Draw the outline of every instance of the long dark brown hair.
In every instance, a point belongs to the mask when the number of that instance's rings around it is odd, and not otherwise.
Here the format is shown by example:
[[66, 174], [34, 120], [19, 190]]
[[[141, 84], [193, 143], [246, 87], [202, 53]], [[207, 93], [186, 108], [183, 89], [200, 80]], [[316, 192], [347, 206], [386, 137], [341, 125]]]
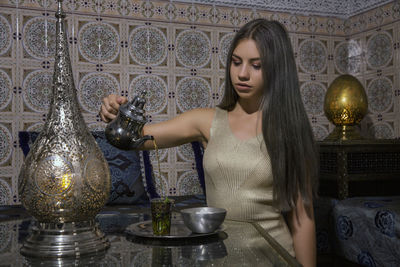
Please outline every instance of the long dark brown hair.
[[260, 109], [262, 113], [262, 131], [267, 150], [270, 156], [273, 176], [274, 197], [281, 212], [287, 212], [295, 208], [300, 194], [308, 215], [311, 216], [312, 197], [316, 195], [317, 188], [318, 168], [317, 151], [312, 130], [301, 97], [295, 60], [290, 40], [285, 28], [278, 22], [264, 19], [256, 19], [245, 24], [236, 34], [231, 44], [227, 58], [224, 95], [219, 107], [229, 111], [233, 109], [238, 99], [238, 95], [235, 91], [231, 82], [230, 69], [233, 51], [241, 40], [246, 39], [254, 40], [260, 53], [264, 84], [263, 96], [261, 100]]

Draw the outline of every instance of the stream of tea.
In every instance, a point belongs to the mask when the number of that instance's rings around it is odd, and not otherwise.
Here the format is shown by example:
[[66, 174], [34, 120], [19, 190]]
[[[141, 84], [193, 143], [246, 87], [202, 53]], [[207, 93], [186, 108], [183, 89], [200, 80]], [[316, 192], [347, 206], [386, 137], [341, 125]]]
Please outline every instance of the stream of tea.
[[158, 147], [156, 143], [156, 141], [157, 140], [153, 139], [153, 143], [155, 151], [157, 163], [158, 163], [158, 178], [160, 179], [159, 181], [161, 184], [161, 172], [160, 163], [159, 154]]

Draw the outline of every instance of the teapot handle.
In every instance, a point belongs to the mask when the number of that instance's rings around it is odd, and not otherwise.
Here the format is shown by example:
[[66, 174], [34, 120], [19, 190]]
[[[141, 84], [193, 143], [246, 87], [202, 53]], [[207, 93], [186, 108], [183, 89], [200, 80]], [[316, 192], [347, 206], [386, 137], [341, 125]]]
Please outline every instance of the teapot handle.
[[134, 149], [133, 150], [137, 149], [141, 146], [142, 146], [145, 141], [150, 140], [154, 140], [154, 136], [150, 135], [145, 135], [140, 138], [138, 139], [132, 139], [130, 149]]

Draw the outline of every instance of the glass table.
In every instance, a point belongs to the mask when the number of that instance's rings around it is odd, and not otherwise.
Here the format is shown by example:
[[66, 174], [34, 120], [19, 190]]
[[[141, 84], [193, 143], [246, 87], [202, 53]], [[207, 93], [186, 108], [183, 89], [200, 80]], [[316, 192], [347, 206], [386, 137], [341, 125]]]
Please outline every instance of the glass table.
[[[29, 227], [34, 220], [21, 208], [0, 208], [0, 266], [130, 266], [260, 266], [301, 266], [298, 262], [289, 254], [266, 232], [257, 223], [225, 220], [223, 225], [224, 230], [213, 235], [178, 239], [162, 239], [144, 238], [129, 234], [125, 230], [129, 225], [151, 219], [146, 209], [136, 209], [131, 206], [112, 206], [99, 213], [96, 218], [102, 230], [106, 234], [111, 246], [106, 252], [74, 258], [67, 258], [45, 259], [40, 257], [34, 258], [28, 258], [21, 255], [19, 251], [24, 241], [29, 234]], [[180, 217], [179, 212], [174, 212], [175, 219]]]

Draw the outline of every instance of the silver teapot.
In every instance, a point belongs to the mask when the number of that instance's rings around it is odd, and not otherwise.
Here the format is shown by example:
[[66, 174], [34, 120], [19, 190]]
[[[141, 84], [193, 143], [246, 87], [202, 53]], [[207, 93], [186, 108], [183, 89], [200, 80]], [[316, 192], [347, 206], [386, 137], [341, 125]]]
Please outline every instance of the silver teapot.
[[142, 136], [142, 132], [143, 126], [148, 122], [144, 114], [144, 106], [146, 102], [145, 98], [146, 92], [144, 89], [140, 95], [134, 96], [133, 100], [122, 105], [121, 105], [118, 113], [116, 118], [107, 125], [105, 132], [106, 137], [109, 142], [114, 146], [120, 149], [126, 150], [135, 149], [139, 148], [146, 140], [152, 140], [155, 138], [153, 136], [149, 135]]

